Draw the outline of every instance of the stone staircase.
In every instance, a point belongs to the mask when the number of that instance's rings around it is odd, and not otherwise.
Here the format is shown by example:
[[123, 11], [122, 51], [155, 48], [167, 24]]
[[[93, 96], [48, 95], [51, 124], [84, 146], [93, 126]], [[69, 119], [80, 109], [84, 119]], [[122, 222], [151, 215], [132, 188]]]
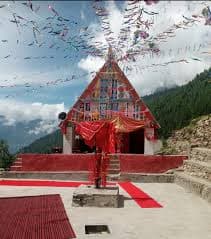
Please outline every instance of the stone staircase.
[[120, 176], [120, 164], [118, 155], [111, 155], [109, 156], [110, 158], [108, 170], [107, 180], [110, 181], [115, 181], [119, 180]]
[[189, 191], [194, 193], [211, 203], [211, 149], [203, 148], [192, 148], [190, 153], [189, 160], [184, 161], [183, 172], [175, 172], [175, 183], [179, 184], [185, 188]]
[[21, 171], [22, 169], [22, 158], [17, 158], [12, 165], [11, 167], [10, 165], [10, 171], [16, 172], [17, 171]]

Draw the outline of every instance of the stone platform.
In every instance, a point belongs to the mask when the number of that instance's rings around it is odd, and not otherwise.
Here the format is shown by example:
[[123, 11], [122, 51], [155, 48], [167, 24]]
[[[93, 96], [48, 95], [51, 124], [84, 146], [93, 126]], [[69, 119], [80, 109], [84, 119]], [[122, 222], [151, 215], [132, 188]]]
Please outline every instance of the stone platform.
[[72, 206], [75, 207], [104, 207], [117, 208], [120, 206], [121, 196], [119, 193], [119, 187], [109, 187], [97, 189], [93, 186], [81, 185], [74, 191], [72, 199]]
[[[54, 194], [60, 194], [66, 210], [67, 215], [75, 233], [77, 239], [140, 239], [211, 239], [211, 229], [210, 225], [211, 219], [211, 207], [209, 203], [196, 195], [187, 191], [182, 187], [173, 183], [133, 183], [139, 188], [164, 206], [161, 208], [141, 208], [133, 199], [129, 198], [129, 194], [119, 186], [119, 194], [124, 197], [124, 208], [109, 208], [87, 207], [72, 207], [72, 197], [76, 188], [72, 187], [46, 187], [18, 186], [0, 186], [0, 197], [8, 197], [41, 195]], [[109, 229], [110, 233], [95, 234], [85, 234], [85, 225], [107, 225]]]
[[[35, 179], [60, 180], [81, 181], [88, 181], [89, 172], [81, 171], [55, 172], [48, 172], [44, 171], [40, 172], [36, 171], [31, 172], [27, 171], [9, 171], [1, 172], [0, 170], [0, 178], [4, 178], [23, 179]], [[174, 174], [162, 173], [163, 174], [139, 173], [119, 173], [121, 174], [117, 177], [116, 178], [116, 174], [114, 178], [109, 175], [108, 174], [107, 181], [131, 181], [135, 182], [154, 183], [173, 183], [174, 181]]]
[[175, 175], [175, 183], [179, 184], [179, 185], [184, 187], [187, 191], [194, 193], [211, 203], [211, 149], [203, 148], [199, 148], [195, 147], [197, 148], [192, 148], [190, 152], [190, 156], [189, 160], [186, 160], [183, 166], [184, 172], [176, 172]]

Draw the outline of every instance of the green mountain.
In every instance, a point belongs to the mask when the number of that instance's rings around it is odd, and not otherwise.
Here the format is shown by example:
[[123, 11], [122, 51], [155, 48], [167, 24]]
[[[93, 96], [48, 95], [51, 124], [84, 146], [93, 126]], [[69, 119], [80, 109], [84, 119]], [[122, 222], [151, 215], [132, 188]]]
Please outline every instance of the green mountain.
[[60, 130], [56, 130], [56, 131], [52, 133], [40, 138], [36, 140], [28, 146], [25, 147], [19, 150], [19, 153], [51, 153], [53, 147], [62, 147], [62, 135]]
[[[160, 137], [164, 138], [168, 138], [171, 134], [173, 130], [179, 129], [185, 127], [190, 123], [192, 119], [196, 118], [202, 115], [211, 114], [211, 68], [197, 75], [192, 81], [185, 85], [172, 88], [160, 91], [160, 90], [153, 94], [148, 96], [143, 97], [143, 99], [150, 109], [161, 126], [161, 128], [159, 131]], [[50, 153], [53, 147], [57, 146], [62, 147], [62, 137], [61, 132], [58, 130], [37, 140], [28, 146], [21, 149], [21, 152], [30, 153]]]
[[21, 148], [28, 145], [33, 142], [37, 139], [47, 134], [45, 133], [41, 133], [37, 135], [35, 134], [31, 134], [28, 132], [32, 129], [36, 128], [39, 124], [40, 120], [35, 120], [27, 122], [19, 122], [13, 125], [6, 125], [5, 122], [6, 121], [4, 117], [0, 115], [0, 140], [5, 140], [8, 144], [10, 153], [14, 153], [18, 151]]
[[144, 97], [146, 103], [157, 120], [161, 126], [161, 128], [159, 131], [160, 136], [166, 138], [170, 136], [173, 130], [176, 130], [182, 128], [190, 123], [192, 119], [196, 118], [202, 115], [211, 114], [211, 68], [197, 75], [192, 81], [185, 85], [167, 90], [162, 92], [158, 92], [154, 94]]

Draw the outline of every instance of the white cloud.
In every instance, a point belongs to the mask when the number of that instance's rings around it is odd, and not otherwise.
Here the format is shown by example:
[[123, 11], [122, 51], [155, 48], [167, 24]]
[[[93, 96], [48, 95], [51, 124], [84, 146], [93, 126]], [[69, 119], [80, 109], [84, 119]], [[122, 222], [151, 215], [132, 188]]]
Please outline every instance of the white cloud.
[[78, 64], [79, 67], [84, 70], [89, 72], [90, 74], [88, 74], [88, 81], [92, 80], [92, 77], [95, 75], [93, 74], [90, 73], [92, 72], [98, 71], [103, 65], [104, 64], [104, 60], [102, 58], [98, 57], [94, 57], [89, 55], [86, 59], [81, 59], [79, 63]]
[[81, 19], [84, 20], [85, 20], [85, 15], [83, 10], [81, 10], [80, 13]]
[[[210, 26], [204, 26], [204, 19], [201, 19], [201, 22], [194, 25], [187, 30], [180, 29], [175, 31], [176, 36], [172, 38], [167, 38], [167, 42], [160, 43], [159, 47], [161, 51], [160, 55], [151, 57], [148, 55], [138, 57], [135, 62], [128, 62], [120, 63], [120, 66], [123, 70], [125, 66], [133, 67], [131, 71], [123, 71], [139, 93], [141, 96], [151, 93], [160, 87], [169, 87], [175, 85], [182, 85], [192, 80], [195, 75], [210, 67], [211, 65], [211, 59], [210, 55], [204, 55], [200, 53], [207, 50], [208, 52], [211, 36]], [[159, 33], [162, 33], [170, 27], [184, 20], [183, 16], [190, 17], [194, 14], [200, 14], [204, 6], [200, 1], [160, 1], [156, 4], [148, 6], [142, 1], [138, 2], [147, 11], [159, 12], [156, 16], [149, 16], [144, 13], [144, 19], [154, 20], [154, 26], [148, 31], [151, 36], [155, 36]], [[108, 18], [113, 35], [116, 39], [122, 26], [124, 13], [121, 8], [120, 10], [114, 1], [110, 1], [106, 4], [109, 14]], [[88, 56], [79, 62], [78, 66], [84, 70], [90, 72], [94, 70], [98, 71], [104, 60], [102, 61], [97, 57]], [[103, 32], [99, 30], [101, 25], [91, 23], [90, 27], [95, 30], [95, 37], [90, 44], [94, 42], [101, 41], [103, 45], [107, 45]], [[171, 61], [176, 61], [185, 59], [190, 63], [175, 63], [164, 66], [159, 66], [143, 69], [143, 66], [148, 66], [154, 64], [159, 64]], [[133, 27], [130, 39], [124, 44], [128, 47], [124, 49], [118, 49], [124, 52], [126, 51], [132, 40], [135, 27]], [[201, 61], [197, 61], [192, 58], [197, 58]], [[140, 40], [140, 48], [142, 44]]]
[[[9, 7], [1, 8], [0, 19], [1, 28], [0, 31], [1, 36], [0, 43], [0, 86], [20, 86], [26, 84], [37, 86], [38, 85], [44, 85], [49, 81], [54, 81], [58, 79], [65, 79], [71, 77], [71, 73], [74, 71], [74, 67], [69, 57], [70, 55], [70, 50], [65, 51], [66, 46], [60, 38], [52, 36], [46, 32], [40, 30], [46, 25], [46, 18], [50, 13], [47, 1], [41, 4], [34, 2], [32, 7], [38, 7], [40, 4], [40, 9], [37, 14], [18, 1], [14, 1], [14, 3], [9, 3], [12, 1], [8, 1]], [[36, 23], [41, 34], [35, 34], [39, 44], [40, 42], [44, 44], [38, 48], [33, 32], [33, 25], [28, 23], [24, 28], [20, 23], [19, 27], [9, 20], [14, 20], [12, 12], [19, 16]], [[7, 40], [7, 43], [1, 43], [3, 39]], [[32, 59], [23, 59], [27, 57]], [[52, 44], [53, 48], [49, 48]], [[21, 23], [26, 22], [22, 20]], [[4, 57], [9, 56], [8, 59]], [[29, 44], [33, 44], [30, 47]]]
[[39, 122], [35, 129], [30, 129], [29, 133], [31, 133], [38, 134], [42, 132], [49, 133], [53, 131], [57, 127], [58, 123], [58, 114], [63, 111], [65, 111], [64, 103], [56, 104], [45, 104], [38, 102], [31, 103], [27, 103], [10, 100], [0, 100], [0, 116], [4, 116], [4, 125], [12, 126], [19, 122], [27, 122], [25, 123], [35, 120], [39, 120]]
[[177, 85], [180, 86], [186, 83], [187, 83], [194, 78], [197, 73], [201, 72], [205, 69], [209, 67], [209, 65], [202, 62], [186, 63], [181, 63], [169, 64], [168, 66], [161, 68], [163, 67], [159, 67], [149, 68], [146, 72], [146, 70], [138, 74], [137, 74], [135, 70], [128, 72], [128, 78], [135, 87], [141, 96], [147, 95], [153, 93], [157, 88], [164, 87], [169, 87]]
[[120, 10], [116, 5], [114, 1], [108, 1], [108, 10], [109, 14], [108, 18], [110, 23], [110, 27], [114, 37], [117, 38], [121, 28], [123, 21], [123, 15]]
[[[120, 30], [123, 19], [123, 16], [120, 10], [116, 6], [114, 1], [109, 1], [105, 3], [107, 3], [107, 7], [109, 12], [109, 21], [112, 32], [113, 30], [114, 37], [116, 37], [117, 39]], [[101, 57], [96, 57], [89, 55], [85, 58], [83, 58], [79, 61], [78, 66], [80, 68], [90, 73], [94, 71], [96, 72], [97, 71], [102, 67], [105, 62], [107, 52], [105, 52], [105, 59], [99, 58]], [[96, 42], [101, 42], [101, 46], [104, 45], [108, 47], [108, 45], [105, 36], [102, 31], [99, 25], [95, 23], [91, 23], [89, 27], [90, 30], [95, 34], [95, 38], [89, 42], [87, 43], [91, 45], [94, 44], [94, 46]], [[88, 81], [92, 81], [94, 74], [89, 74], [88, 77]]]
[[[38, 85], [44, 86], [49, 83], [53, 83], [57, 80], [71, 79], [72, 75], [70, 71], [71, 67], [68, 63], [66, 66], [54, 68], [54, 69], [43, 71], [29, 71], [25, 70], [13, 69], [13, 73], [11, 75], [11, 69], [5, 69], [3, 73], [0, 74], [0, 86], [6, 87], [17, 86], [22, 86], [26, 84], [33, 86], [40, 86]], [[81, 83], [80, 79], [76, 80], [69, 81], [72, 85], [79, 84]]]
[[58, 126], [58, 122], [54, 121], [44, 122], [45, 121], [40, 121], [37, 126], [33, 129], [29, 130], [29, 132], [27, 133], [31, 134], [40, 135], [38, 134], [45, 133], [49, 134], [52, 133]]

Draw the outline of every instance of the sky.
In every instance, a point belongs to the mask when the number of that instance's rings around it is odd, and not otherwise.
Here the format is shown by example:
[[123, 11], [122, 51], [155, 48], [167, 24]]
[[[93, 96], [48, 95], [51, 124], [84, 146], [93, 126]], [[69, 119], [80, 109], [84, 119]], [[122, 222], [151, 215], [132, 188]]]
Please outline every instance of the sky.
[[[114, 41], [113, 49], [117, 56], [124, 55], [133, 48], [142, 49], [145, 43], [140, 38], [134, 47], [134, 33], [137, 27], [131, 24], [130, 29], [127, 33], [128, 37], [124, 40], [119, 41], [120, 31], [125, 25], [125, 16], [129, 11], [124, 10], [132, 7], [125, 1], [4, 1], [0, 1], [0, 116], [3, 116], [3, 125], [14, 125], [20, 122], [27, 122], [38, 119], [41, 123], [35, 128], [30, 130], [29, 134], [49, 133], [57, 128], [58, 122], [57, 117], [60, 112], [69, 110], [98, 70], [105, 62], [108, 45], [102, 25], [102, 18], [96, 14], [93, 4], [97, 4], [108, 12], [107, 18]], [[159, 42], [155, 42], [159, 49], [159, 54], [150, 54], [138, 55], [134, 61], [124, 60], [118, 63], [141, 97], [152, 93], [159, 88], [185, 84], [192, 80], [194, 76], [211, 66], [210, 50], [211, 46], [211, 25], [205, 25], [205, 19], [201, 15], [200, 21], [193, 24], [185, 29], [181, 28], [176, 30], [171, 37]], [[146, 5], [143, 0], [136, 4], [138, 9], [144, 8], [145, 12], [157, 14], [143, 14], [144, 20], [153, 21], [153, 25], [147, 31], [149, 35], [154, 37], [175, 25], [185, 20], [184, 16], [190, 18], [194, 15], [200, 15], [203, 9], [211, 5], [211, 1], [160, 1], [156, 4]], [[86, 46], [93, 46], [97, 49], [106, 46], [102, 56], [93, 55], [89, 50], [76, 47], [82, 35]], [[86, 32], [90, 33], [88, 37], [84, 37]], [[177, 62], [169, 64], [163, 64], [173, 61]], [[131, 13], [131, 19], [136, 16]]]

